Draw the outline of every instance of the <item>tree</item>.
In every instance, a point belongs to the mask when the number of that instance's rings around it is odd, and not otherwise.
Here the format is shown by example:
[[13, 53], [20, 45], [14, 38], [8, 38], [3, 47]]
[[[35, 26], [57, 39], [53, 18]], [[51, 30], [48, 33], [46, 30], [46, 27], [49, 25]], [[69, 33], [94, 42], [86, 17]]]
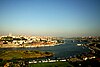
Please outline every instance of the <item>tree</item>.
[[6, 37], [2, 37], [1, 40], [3, 41], [7, 41], [12, 42], [13, 40], [13, 38], [8, 36]]

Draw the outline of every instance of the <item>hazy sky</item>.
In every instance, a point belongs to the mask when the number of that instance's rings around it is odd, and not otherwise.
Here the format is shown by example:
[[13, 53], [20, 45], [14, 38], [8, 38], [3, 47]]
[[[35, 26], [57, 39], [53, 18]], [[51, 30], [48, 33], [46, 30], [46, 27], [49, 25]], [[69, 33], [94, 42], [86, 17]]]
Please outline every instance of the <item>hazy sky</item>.
[[67, 36], [65, 37], [74, 36], [80, 36], [97, 35], [95, 36], [100, 35], [100, 0], [0, 0], [0, 34], [6, 34], [10, 33], [17, 34], [37, 35], [43, 35], [60, 36]]

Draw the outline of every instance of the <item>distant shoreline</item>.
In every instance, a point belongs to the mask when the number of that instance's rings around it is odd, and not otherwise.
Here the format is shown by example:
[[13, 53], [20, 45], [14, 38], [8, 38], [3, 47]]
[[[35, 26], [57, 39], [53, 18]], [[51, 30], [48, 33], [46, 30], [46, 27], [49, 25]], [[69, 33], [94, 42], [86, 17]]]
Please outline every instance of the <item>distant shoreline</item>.
[[3, 46], [0, 46], [0, 48], [37, 48], [46, 47], [50, 47], [60, 45], [65, 43], [58, 43], [60, 44], [56, 44], [46, 45], [42, 45], [30, 46], [24, 46], [14, 45], [12, 46], [8, 44], [3, 44]]

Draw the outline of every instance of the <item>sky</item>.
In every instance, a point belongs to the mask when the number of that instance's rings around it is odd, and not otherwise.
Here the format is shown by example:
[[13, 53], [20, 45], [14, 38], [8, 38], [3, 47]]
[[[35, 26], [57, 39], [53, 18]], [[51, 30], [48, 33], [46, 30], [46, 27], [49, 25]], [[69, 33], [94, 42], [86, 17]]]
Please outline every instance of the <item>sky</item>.
[[67, 37], [84, 36], [100, 36], [100, 0], [0, 0], [0, 33], [1, 35], [10, 33], [15, 34], [33, 35], [48, 36], [58, 36]]

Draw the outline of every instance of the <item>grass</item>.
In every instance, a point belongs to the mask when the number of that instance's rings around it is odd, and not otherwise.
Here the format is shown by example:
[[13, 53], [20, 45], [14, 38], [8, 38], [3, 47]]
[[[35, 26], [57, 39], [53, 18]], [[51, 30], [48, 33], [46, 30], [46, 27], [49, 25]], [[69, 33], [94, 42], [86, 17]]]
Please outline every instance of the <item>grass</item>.
[[24, 59], [29, 58], [38, 58], [43, 57], [52, 56], [54, 54], [50, 52], [46, 52], [36, 51], [32, 51], [26, 50], [28, 51], [24, 50], [12, 50], [14, 51], [8, 50], [8, 51], [4, 51], [0, 52], [0, 59], [7, 60], [16, 59], [20, 59], [20, 58]]

